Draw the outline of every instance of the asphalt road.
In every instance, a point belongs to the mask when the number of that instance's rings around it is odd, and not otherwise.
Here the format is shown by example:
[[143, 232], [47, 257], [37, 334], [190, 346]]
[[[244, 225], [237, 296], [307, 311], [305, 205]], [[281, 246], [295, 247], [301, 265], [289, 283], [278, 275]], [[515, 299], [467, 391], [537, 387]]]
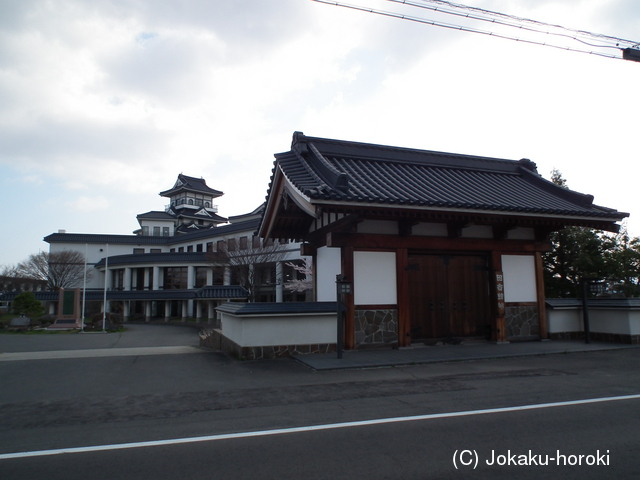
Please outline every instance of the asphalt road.
[[[369, 479], [484, 478], [638, 478], [640, 443], [640, 398], [538, 408], [540, 404], [640, 394], [640, 349], [363, 370], [315, 372], [291, 360], [239, 362], [217, 353], [173, 355], [118, 356], [83, 359], [31, 360], [0, 362], [0, 479], [8, 479], [261, 478], [365, 478]], [[555, 458], [559, 450], [569, 463], [583, 455], [580, 465], [488, 465], [492, 455], [509, 463], [539, 455]], [[518, 407], [533, 406], [528, 410], [488, 412], [383, 423], [374, 423], [381, 419]], [[197, 345], [197, 331], [175, 327], [178, 345]], [[106, 450], [59, 453], [59, 449], [82, 448], [107, 445]], [[6, 455], [52, 450], [56, 454], [11, 458]], [[115, 343], [134, 348], [133, 329]], [[284, 429], [326, 425], [321, 430], [280, 432]], [[456, 470], [453, 460], [455, 451], [464, 451]], [[478, 459], [477, 469], [462, 465], [473, 457]], [[47, 336], [37, 348], [47, 348], [52, 336]], [[138, 442], [161, 441], [157, 446], [140, 446]], [[0, 336], [0, 352], [5, 348], [6, 336]], [[161, 327], [163, 335], [170, 335], [171, 327]], [[344, 427], [344, 422], [368, 422]], [[597, 459], [600, 465], [584, 465]]]

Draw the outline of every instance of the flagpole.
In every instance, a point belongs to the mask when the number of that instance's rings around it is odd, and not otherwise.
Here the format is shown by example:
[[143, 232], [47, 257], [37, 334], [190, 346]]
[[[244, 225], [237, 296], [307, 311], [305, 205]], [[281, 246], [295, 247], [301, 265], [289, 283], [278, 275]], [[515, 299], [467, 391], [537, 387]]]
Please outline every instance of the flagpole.
[[110, 245], [106, 244], [105, 270], [104, 290], [103, 299], [103, 332], [106, 332], [106, 321], [107, 299], [107, 292], [108, 270], [109, 246]]
[[85, 244], [85, 256], [84, 267], [83, 290], [83, 298], [81, 318], [81, 332], [84, 332], [84, 325], [86, 298], [86, 293], [87, 271], [87, 264], [88, 248], [88, 244]]

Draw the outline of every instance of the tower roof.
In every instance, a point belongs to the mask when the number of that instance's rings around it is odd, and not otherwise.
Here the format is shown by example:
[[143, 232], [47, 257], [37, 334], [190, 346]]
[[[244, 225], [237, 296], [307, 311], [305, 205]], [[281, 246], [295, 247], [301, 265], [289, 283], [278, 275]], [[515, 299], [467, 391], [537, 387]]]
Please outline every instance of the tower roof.
[[159, 195], [166, 197], [170, 197], [182, 192], [187, 192], [198, 193], [212, 196], [214, 198], [222, 196], [223, 192], [211, 188], [206, 185], [206, 181], [202, 178], [197, 178], [179, 174], [177, 179], [174, 185], [171, 189], [160, 192]]

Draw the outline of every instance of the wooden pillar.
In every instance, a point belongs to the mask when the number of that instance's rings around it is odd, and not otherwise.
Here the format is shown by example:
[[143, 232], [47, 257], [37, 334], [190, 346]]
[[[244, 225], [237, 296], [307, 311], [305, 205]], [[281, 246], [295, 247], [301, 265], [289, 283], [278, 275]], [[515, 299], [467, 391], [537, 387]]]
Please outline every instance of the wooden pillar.
[[405, 248], [399, 248], [396, 252], [396, 260], [397, 270], [396, 274], [397, 282], [397, 295], [398, 317], [398, 345], [401, 347], [410, 346], [411, 342], [410, 325], [410, 302], [409, 283], [407, 267], [408, 267], [408, 250]]
[[498, 343], [507, 342], [507, 336], [505, 318], [505, 310], [504, 287], [502, 276], [502, 253], [494, 251], [492, 254], [492, 261], [493, 277], [490, 282], [491, 288], [492, 301], [494, 316], [494, 321], [492, 327], [492, 340]]
[[537, 300], [538, 306], [539, 327], [541, 340], [548, 339], [548, 325], [546, 307], [546, 301], [544, 279], [544, 271], [542, 257], [542, 252], [536, 252], [535, 257], [536, 285]]
[[[355, 349], [355, 314], [354, 293], [342, 295], [346, 307], [344, 345], [345, 349]], [[346, 277], [346, 281], [353, 282], [354, 278], [354, 259], [353, 261], [354, 248], [350, 246], [341, 247], [341, 264], [342, 275]]]

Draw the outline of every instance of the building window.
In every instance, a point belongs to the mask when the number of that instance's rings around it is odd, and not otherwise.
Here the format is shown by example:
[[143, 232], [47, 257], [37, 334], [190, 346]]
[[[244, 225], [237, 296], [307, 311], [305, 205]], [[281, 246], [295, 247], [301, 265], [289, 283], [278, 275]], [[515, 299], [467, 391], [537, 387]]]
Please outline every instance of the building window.
[[170, 248], [170, 253], [175, 253], [176, 251], [176, 249], [174, 248]]
[[253, 236], [252, 239], [252, 247], [255, 249], [260, 248], [260, 238], [257, 236]]
[[170, 231], [169, 227], [162, 227], [162, 232], [163, 236], [170, 236]]
[[225, 241], [223, 240], [218, 240], [216, 244], [217, 252], [223, 252], [226, 250], [225, 245]]
[[142, 229], [142, 235], [145, 236], [149, 236], [149, 227], [147, 226], [143, 226]]
[[237, 240], [234, 238], [232, 238], [227, 241], [227, 250], [230, 252], [235, 252], [237, 249]]
[[199, 288], [203, 287], [207, 285], [207, 275], [208, 267], [196, 267], [195, 270], [195, 288]]
[[203, 244], [197, 244], [196, 247], [196, 252], [203, 252]]
[[164, 270], [164, 289], [186, 289], [188, 284], [188, 267], [165, 267]]
[[153, 229], [153, 236], [160, 236], [160, 227], [158, 226], [154, 226]]
[[144, 248], [134, 248], [133, 250], [133, 254], [144, 254], [145, 252]]
[[239, 238], [239, 249], [242, 250], [246, 250], [248, 247], [248, 238], [245, 236]]
[[150, 253], [160, 253], [162, 252], [161, 249], [157, 248], [151, 248], [150, 251]]
[[180, 253], [184, 252], [184, 247], [178, 247], [178, 252]]
[[187, 252], [193, 252], [193, 245], [189, 245], [188, 247], [187, 245]]
[[213, 252], [213, 242], [208, 242], [206, 245], [206, 252]]
[[223, 285], [224, 283], [224, 274], [225, 268], [223, 267], [213, 267], [213, 280], [212, 284], [215, 285]]

